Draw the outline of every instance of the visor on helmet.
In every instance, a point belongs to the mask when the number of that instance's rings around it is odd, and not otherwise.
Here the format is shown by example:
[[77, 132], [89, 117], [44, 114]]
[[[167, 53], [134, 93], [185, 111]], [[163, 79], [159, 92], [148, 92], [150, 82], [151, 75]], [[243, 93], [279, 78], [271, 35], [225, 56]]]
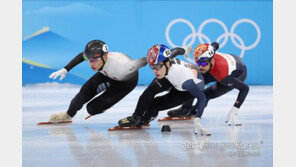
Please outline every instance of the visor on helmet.
[[149, 65], [149, 67], [153, 70], [159, 70], [165, 65], [163, 64], [156, 64], [154, 65]]
[[206, 57], [203, 57], [201, 58], [196, 62], [198, 66], [203, 66], [203, 67], [208, 65], [210, 63], [210, 59]]

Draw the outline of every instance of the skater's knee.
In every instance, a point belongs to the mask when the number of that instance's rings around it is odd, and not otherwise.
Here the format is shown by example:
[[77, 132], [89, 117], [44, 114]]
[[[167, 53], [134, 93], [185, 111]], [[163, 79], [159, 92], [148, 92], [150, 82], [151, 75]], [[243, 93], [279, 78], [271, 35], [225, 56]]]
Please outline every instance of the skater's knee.
[[103, 113], [107, 108], [106, 109], [105, 105], [101, 104], [103, 105], [97, 105], [93, 103], [88, 103], [86, 107], [87, 108], [87, 112], [91, 115], [94, 115]]
[[248, 94], [249, 90], [249, 86], [245, 84], [244, 87], [244, 89]]

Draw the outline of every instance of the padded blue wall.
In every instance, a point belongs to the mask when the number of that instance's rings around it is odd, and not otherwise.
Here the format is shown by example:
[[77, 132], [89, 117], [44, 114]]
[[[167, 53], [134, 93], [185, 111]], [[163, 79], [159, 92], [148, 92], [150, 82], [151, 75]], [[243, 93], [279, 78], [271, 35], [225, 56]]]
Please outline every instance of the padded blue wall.
[[[170, 47], [178, 46], [182, 46], [190, 44], [194, 47], [203, 42], [218, 41], [222, 47], [219, 52], [236, 54], [242, 57], [248, 69], [248, 76], [246, 82], [249, 84], [273, 84], [273, 2], [269, 0], [245, 1], [206, 1], [202, 0], [196, 1], [164, 1], [146, 0], [120, 1], [116, 0], [104, 1], [79, 1], [23, 1], [23, 39], [44, 26], [50, 27], [49, 34], [29, 39], [23, 41], [23, 58], [25, 58], [51, 67], [57, 69], [61, 68], [65, 65], [82, 50], [87, 42], [93, 39], [99, 39], [103, 40], [108, 44], [110, 51], [119, 51], [124, 53], [135, 59], [145, 56], [149, 48], [156, 44], [164, 44]], [[94, 74], [86, 61], [72, 70], [71, 73], [86, 79]], [[140, 70], [140, 77], [139, 84], [148, 85], [154, 77], [152, 72], [147, 65]], [[187, 60], [181, 56], [181, 59]]]

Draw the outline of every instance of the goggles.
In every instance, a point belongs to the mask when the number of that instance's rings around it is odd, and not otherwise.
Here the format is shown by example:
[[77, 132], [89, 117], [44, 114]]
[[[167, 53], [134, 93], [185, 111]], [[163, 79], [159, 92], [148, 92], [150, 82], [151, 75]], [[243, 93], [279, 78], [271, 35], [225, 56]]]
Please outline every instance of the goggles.
[[87, 59], [89, 61], [87, 62], [95, 63], [99, 61], [100, 55], [99, 57], [95, 57]]
[[149, 65], [152, 70], [159, 70], [165, 65], [163, 64], [158, 64], [154, 65]]
[[211, 61], [207, 58], [203, 57], [204, 58], [200, 58], [197, 62], [198, 67], [199, 66], [203, 66], [203, 67], [208, 65], [210, 62]]
[[203, 67], [208, 65], [210, 63], [207, 61], [203, 61], [205, 62], [197, 62], [198, 67], [199, 66], [203, 66]]
[[86, 60], [90, 63], [94, 63], [98, 62], [100, 57], [101, 57], [99, 54], [94, 56], [98, 56], [96, 57], [86, 58], [88, 57], [84, 54], [83, 56], [85, 60]]

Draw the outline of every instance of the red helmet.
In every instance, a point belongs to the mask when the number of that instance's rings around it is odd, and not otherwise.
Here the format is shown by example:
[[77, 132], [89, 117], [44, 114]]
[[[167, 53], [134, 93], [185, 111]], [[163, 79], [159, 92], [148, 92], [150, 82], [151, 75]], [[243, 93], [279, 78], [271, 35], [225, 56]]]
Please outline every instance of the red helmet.
[[169, 57], [171, 53], [170, 49], [167, 46], [163, 45], [155, 45], [151, 48], [150, 48], [147, 54], [147, 60], [150, 65], [154, 65], [164, 61], [168, 60]]

